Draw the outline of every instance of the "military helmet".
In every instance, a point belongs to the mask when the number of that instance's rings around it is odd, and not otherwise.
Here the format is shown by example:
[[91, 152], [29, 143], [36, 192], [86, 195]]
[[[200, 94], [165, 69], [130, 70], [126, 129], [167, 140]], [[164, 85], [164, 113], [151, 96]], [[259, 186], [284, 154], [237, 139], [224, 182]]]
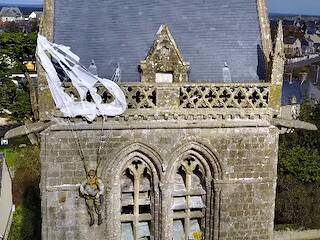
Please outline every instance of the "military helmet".
[[96, 176], [96, 170], [92, 169], [90, 169], [88, 173], [88, 176]]

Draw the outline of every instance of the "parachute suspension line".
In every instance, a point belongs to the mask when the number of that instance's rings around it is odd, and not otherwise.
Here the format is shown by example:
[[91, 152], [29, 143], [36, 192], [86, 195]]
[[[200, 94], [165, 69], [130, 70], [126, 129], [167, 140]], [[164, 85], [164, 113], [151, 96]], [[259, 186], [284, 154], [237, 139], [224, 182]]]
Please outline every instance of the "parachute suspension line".
[[[85, 158], [81, 145], [77, 132], [75, 130], [75, 123], [71, 124], [70, 117], [67, 117], [68, 124], [70, 127], [72, 132], [73, 138], [78, 148], [78, 152], [82, 162], [86, 176], [88, 175], [88, 171], [86, 162]], [[64, 102], [63, 101], [63, 105], [64, 105], [66, 109], [69, 109], [68, 105]]]
[[87, 177], [88, 171], [87, 166], [85, 158], [82, 147], [80, 141], [79, 137], [74, 127], [75, 123], [74, 122], [73, 127], [70, 120], [70, 118], [68, 118], [68, 122], [72, 132], [75, 143], [76, 143], [78, 148], [78, 152], [80, 156], [81, 160], [83, 164], [86, 175]]
[[98, 169], [101, 162], [101, 153], [102, 143], [104, 143], [103, 139], [104, 133], [104, 128], [105, 116], [102, 116], [101, 132], [100, 135], [99, 147], [98, 147], [96, 155], [97, 155], [97, 163], [96, 172], [97, 170]]

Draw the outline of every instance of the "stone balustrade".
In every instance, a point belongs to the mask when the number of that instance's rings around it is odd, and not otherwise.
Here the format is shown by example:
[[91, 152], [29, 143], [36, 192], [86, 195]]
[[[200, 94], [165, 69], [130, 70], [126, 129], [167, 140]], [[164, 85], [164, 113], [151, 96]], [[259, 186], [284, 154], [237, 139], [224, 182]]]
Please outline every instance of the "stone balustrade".
[[[170, 118], [177, 119], [203, 118], [206, 119], [210, 118], [214, 119], [218, 118], [263, 118], [272, 116], [273, 112], [269, 105], [270, 95], [270, 83], [248, 83], [244, 84], [236, 83], [227, 84], [219, 83], [145, 83], [130, 82], [132, 83], [120, 83], [119, 85], [124, 92], [127, 99], [128, 109], [120, 118], [129, 119], [129, 118], [138, 119], [150, 120], [150, 116], [156, 119], [166, 119]], [[105, 103], [111, 102], [113, 98], [103, 86], [98, 86], [97, 91]], [[76, 90], [68, 85], [67, 92], [74, 94]]]
[[169, 84], [152, 84], [130, 83], [124, 83], [120, 85], [126, 95], [128, 103], [128, 109], [155, 109], [159, 108], [178, 109], [208, 109], [231, 108], [249, 108], [253, 109], [268, 108], [269, 95], [270, 89], [270, 84], [266, 83], [248, 84], [221, 84], [199, 83]]
[[235, 117], [242, 118], [259, 118], [272, 115], [272, 110], [269, 106], [270, 90], [270, 83], [242, 84], [193, 83], [165, 84], [126, 83], [125, 83], [120, 84], [126, 96], [128, 104], [128, 110], [124, 115], [125, 118], [129, 116], [142, 116], [146, 119], [148, 115], [163, 116], [164, 120], [171, 115], [176, 119], [182, 116], [182, 118], [188, 118], [192, 115], [213, 118], [224, 118], [228, 115], [231, 119]]

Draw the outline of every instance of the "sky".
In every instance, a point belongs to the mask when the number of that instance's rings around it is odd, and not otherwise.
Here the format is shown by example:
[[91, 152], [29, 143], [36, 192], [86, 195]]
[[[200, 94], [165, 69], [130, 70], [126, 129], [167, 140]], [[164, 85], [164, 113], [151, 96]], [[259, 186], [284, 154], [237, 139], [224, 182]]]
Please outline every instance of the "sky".
[[288, 13], [297, 14], [316, 15], [320, 15], [320, 0], [268, 0], [269, 12], [276, 13]]
[[22, 5], [31, 4], [42, 4], [44, 0], [0, 0], [0, 3], [5, 4], [24, 4]]
[[[269, 12], [276, 13], [286, 13], [297, 14], [316, 15], [320, 15], [320, 0], [268, 0]], [[0, 3], [13, 4], [40, 4], [45, 0], [0, 0]]]

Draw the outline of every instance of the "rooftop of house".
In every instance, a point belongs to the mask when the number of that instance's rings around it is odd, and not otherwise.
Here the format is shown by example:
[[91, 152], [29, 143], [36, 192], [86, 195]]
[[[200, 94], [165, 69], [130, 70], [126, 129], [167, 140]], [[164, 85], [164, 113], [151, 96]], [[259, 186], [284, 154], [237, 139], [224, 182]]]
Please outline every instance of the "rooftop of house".
[[304, 46], [309, 46], [310, 43], [313, 43], [312, 39], [311, 39], [307, 37], [308, 38], [303, 38], [301, 41], [301, 45]]
[[314, 21], [308, 21], [305, 23], [307, 27], [311, 28], [315, 28], [316, 26], [316, 22]]
[[169, 28], [175, 41], [185, 60], [190, 63], [189, 82], [222, 82], [224, 62], [228, 62], [233, 82], [258, 82], [265, 77], [265, 66], [263, 60], [260, 26], [256, 0], [217, 0], [213, 1], [173, 0], [169, 1], [163, 0], [152, 1], [148, 0], [139, 0], [105, 1], [95, 0], [83, 2], [82, 0], [69, 0], [61, 1], [55, 0], [55, 11], [54, 42], [70, 46], [72, 51], [81, 57], [81, 64], [88, 67], [94, 58], [98, 70], [99, 76], [111, 78], [119, 62], [123, 81], [140, 81], [140, 75], [138, 69], [141, 60], [145, 59], [153, 43], [155, 35], [162, 24], [166, 24]]
[[19, 8], [15, 7], [3, 7], [0, 12], [0, 17], [22, 17], [22, 14]]
[[29, 16], [29, 18], [35, 18], [40, 19], [43, 13], [42, 11], [36, 11], [32, 12]]
[[295, 24], [295, 20], [289, 20], [285, 19], [284, 21], [283, 19], [283, 25], [288, 25], [286, 26], [293, 25]]
[[307, 35], [308, 38], [316, 44], [320, 44], [320, 36], [317, 35], [317, 34], [313, 34], [311, 35]]
[[308, 34], [316, 34], [317, 30], [317, 28], [316, 27], [312, 27], [311, 29], [311, 27], [307, 29], [306, 32]]
[[297, 37], [291, 36], [289, 37], [288, 37], [284, 39], [284, 43], [287, 44], [291, 45], [295, 43], [298, 39]]

